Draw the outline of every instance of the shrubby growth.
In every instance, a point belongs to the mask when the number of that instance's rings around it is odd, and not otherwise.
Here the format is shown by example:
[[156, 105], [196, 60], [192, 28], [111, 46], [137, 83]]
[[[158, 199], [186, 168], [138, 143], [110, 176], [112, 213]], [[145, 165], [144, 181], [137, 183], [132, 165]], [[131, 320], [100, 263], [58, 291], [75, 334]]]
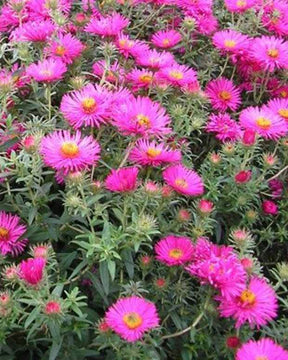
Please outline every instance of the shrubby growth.
[[183, 359], [288, 360], [287, 320], [288, 302], [287, 222], [288, 124], [288, 2], [284, 0], [226, 0], [222, 2], [207, 0], [113, 0], [100, 2], [91, 0], [6, 0], [0, 9], [1, 57], [0, 82], [1, 117], [0, 134], [0, 242], [1, 264], [0, 323], [1, 359], [164, 359]]

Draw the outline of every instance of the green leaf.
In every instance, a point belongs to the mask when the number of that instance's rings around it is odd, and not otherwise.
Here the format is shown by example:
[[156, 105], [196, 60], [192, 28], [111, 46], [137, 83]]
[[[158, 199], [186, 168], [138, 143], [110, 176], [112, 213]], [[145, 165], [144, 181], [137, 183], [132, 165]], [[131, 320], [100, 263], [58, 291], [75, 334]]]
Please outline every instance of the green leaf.
[[121, 252], [121, 258], [123, 259], [124, 263], [126, 269], [130, 279], [133, 279], [134, 275], [134, 263], [132, 253], [129, 249], [126, 249]]
[[107, 264], [107, 262], [105, 261], [101, 262], [100, 263], [99, 270], [100, 274], [100, 278], [104, 289], [105, 294], [108, 295], [109, 293], [109, 272]]
[[63, 340], [63, 337], [62, 339], [61, 337], [60, 342], [58, 342], [55, 340], [53, 341], [50, 352], [49, 356], [49, 360], [54, 360], [56, 359], [59, 352], [61, 348]]
[[113, 261], [109, 259], [108, 258], [107, 263], [108, 268], [111, 278], [111, 279], [113, 282], [115, 278], [116, 268], [116, 263]]
[[24, 325], [24, 328], [27, 329], [32, 322], [36, 319], [39, 314], [39, 308], [35, 307], [37, 308], [34, 308], [27, 318]]
[[88, 263], [87, 259], [84, 259], [84, 260], [80, 262], [76, 268], [74, 270], [68, 279], [69, 280], [70, 280], [78, 274]]

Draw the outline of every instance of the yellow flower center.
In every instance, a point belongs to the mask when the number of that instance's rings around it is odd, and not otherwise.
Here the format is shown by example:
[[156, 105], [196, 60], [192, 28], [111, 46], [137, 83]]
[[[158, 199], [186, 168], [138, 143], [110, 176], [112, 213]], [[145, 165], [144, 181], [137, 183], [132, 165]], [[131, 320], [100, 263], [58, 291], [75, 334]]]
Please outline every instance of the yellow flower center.
[[183, 188], [187, 188], [188, 186], [188, 184], [186, 180], [181, 178], [179, 178], [175, 180], [175, 185], [180, 187]]
[[231, 99], [232, 96], [230, 92], [224, 90], [220, 92], [219, 95], [219, 96], [221, 99], [226, 101]]
[[280, 109], [278, 112], [279, 115], [288, 120], [288, 109]]
[[123, 321], [126, 326], [130, 329], [132, 330], [137, 328], [141, 325], [143, 321], [140, 315], [134, 312], [130, 312], [132, 313], [128, 313], [123, 316]]
[[238, 0], [236, 3], [237, 7], [242, 8], [246, 6], [247, 4], [248, 3], [244, 0]]
[[254, 360], [268, 360], [270, 359], [266, 356], [256, 356], [256, 359]]
[[240, 296], [240, 300], [243, 304], [253, 306], [255, 304], [256, 300], [256, 296], [251, 290], [247, 289], [243, 291], [242, 292]]
[[182, 257], [183, 255], [183, 251], [181, 249], [177, 248], [173, 249], [172, 248], [169, 252], [169, 256], [172, 258], [177, 260], [178, 259]]
[[276, 49], [270, 49], [267, 51], [267, 55], [274, 59], [277, 58], [278, 58], [279, 54], [279, 51]]
[[134, 42], [132, 41], [128, 41], [124, 39], [120, 39], [122, 40], [119, 40], [119, 43], [120, 47], [124, 47], [122, 48], [126, 47], [131, 48], [134, 44]]
[[168, 39], [164, 39], [162, 42], [163, 45], [165, 46], [169, 46], [170, 44], [170, 40]]
[[271, 126], [271, 122], [270, 120], [263, 117], [261, 117], [256, 120], [256, 124], [262, 129], [264, 130], [268, 130]]
[[138, 123], [141, 126], [143, 126], [147, 128], [150, 128], [151, 124], [151, 122], [149, 118], [150, 117], [148, 117], [143, 114], [140, 114], [136, 116]]
[[184, 76], [182, 72], [178, 71], [170, 71], [169, 76], [173, 78], [174, 79], [179, 80], [183, 79]]
[[139, 80], [144, 83], [147, 84], [151, 83], [152, 79], [152, 76], [148, 74], [144, 74], [139, 76]]
[[60, 45], [58, 46], [57, 47], [55, 51], [55, 54], [59, 56], [63, 56], [65, 54], [66, 50], [64, 46]]
[[41, 75], [50, 77], [51, 75], [52, 77], [52, 73], [53, 74], [51, 70], [41, 70], [40, 73]]
[[234, 48], [236, 44], [237, 43], [233, 40], [225, 40], [224, 43], [225, 46], [229, 48]]
[[76, 143], [67, 141], [62, 144], [61, 149], [62, 154], [69, 158], [75, 158], [79, 153], [79, 148], [77, 144]]
[[94, 112], [96, 110], [97, 104], [94, 98], [88, 97], [84, 99], [83, 99], [81, 104], [82, 106], [83, 111], [88, 114], [90, 114]]
[[152, 148], [148, 148], [147, 152], [146, 153], [148, 156], [153, 158], [157, 156], [161, 153], [161, 150], [159, 149]]
[[0, 239], [1, 241], [6, 240], [7, 240], [9, 234], [9, 230], [5, 229], [7, 228], [1, 227], [0, 228]]
[[283, 90], [280, 92], [280, 94], [282, 98], [286, 98], [288, 94], [287, 95], [287, 91]]

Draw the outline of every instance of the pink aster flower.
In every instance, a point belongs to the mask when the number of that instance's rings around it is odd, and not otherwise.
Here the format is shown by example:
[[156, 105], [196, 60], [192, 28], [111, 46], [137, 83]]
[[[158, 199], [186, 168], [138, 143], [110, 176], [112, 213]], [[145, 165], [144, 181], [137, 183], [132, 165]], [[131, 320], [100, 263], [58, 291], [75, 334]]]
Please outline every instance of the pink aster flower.
[[241, 13], [245, 12], [245, 11], [254, 7], [258, 2], [258, 0], [225, 0], [225, 5], [228, 11], [232, 12]]
[[173, 30], [168, 30], [164, 31], [160, 30], [153, 34], [151, 41], [153, 45], [157, 47], [166, 49], [167, 48], [171, 48], [178, 44], [180, 41], [181, 43], [182, 38], [181, 34], [177, 31], [172, 29]]
[[282, 39], [272, 36], [270, 37], [266, 36], [262, 36], [253, 39], [251, 43], [250, 52], [250, 56], [261, 65], [262, 69], [271, 72], [275, 71], [277, 69], [287, 69], [288, 65], [288, 43]]
[[184, 87], [188, 86], [191, 82], [193, 82], [197, 81], [197, 72], [192, 69], [184, 65], [180, 65], [176, 63], [174, 63], [169, 66], [162, 68], [156, 73], [155, 77], [155, 81], [160, 83], [164, 81], [165, 82], [169, 85], [175, 86], [178, 87]]
[[216, 48], [225, 53], [234, 54], [240, 54], [247, 50], [250, 44], [250, 41], [247, 36], [237, 31], [228, 29], [229, 30], [224, 30], [216, 32], [213, 36], [213, 44]]
[[49, 83], [57, 81], [62, 79], [64, 74], [67, 70], [67, 68], [65, 64], [59, 59], [48, 58], [48, 59], [42, 61], [38, 61], [38, 64], [34, 63], [28, 66], [27, 71], [26, 70], [27, 75], [32, 77], [35, 81]]
[[136, 40], [131, 39], [128, 35], [120, 34], [115, 41], [115, 44], [121, 54], [126, 58], [128, 58], [130, 54], [131, 56], [136, 57], [140, 54], [141, 54], [149, 50], [149, 46], [142, 41]]
[[288, 35], [288, 5], [287, 1], [277, 0], [273, 0], [264, 4], [263, 13], [261, 20], [264, 27], [271, 32], [276, 34], [282, 36]]
[[241, 130], [239, 125], [238, 125], [236, 121], [235, 121], [226, 113], [222, 114], [217, 114], [219, 115], [212, 114], [209, 118], [209, 120], [206, 126], [206, 131], [208, 132], [212, 132], [216, 133], [216, 138], [224, 142], [229, 141], [235, 141], [240, 138], [241, 134]]
[[145, 166], [149, 165], [150, 166], [159, 166], [166, 163], [170, 163], [177, 162], [181, 160], [181, 152], [178, 150], [173, 150], [169, 148], [169, 147], [162, 143], [158, 143], [154, 141], [149, 141], [145, 139], [142, 139], [137, 142], [135, 146], [131, 151], [129, 157], [131, 161]]
[[93, 74], [97, 76], [98, 78], [102, 78], [105, 71], [105, 80], [111, 83], [115, 83], [120, 82], [124, 76], [124, 71], [119, 64], [117, 60], [111, 64], [107, 64], [105, 60], [101, 60], [96, 62], [95, 62], [92, 67]]
[[235, 327], [237, 328], [241, 327], [247, 321], [252, 329], [255, 325], [258, 327], [265, 325], [277, 316], [277, 310], [278, 306], [275, 292], [271, 286], [263, 279], [255, 277], [252, 277], [247, 288], [242, 291], [240, 295], [230, 299], [224, 297], [217, 299], [220, 300], [219, 310], [222, 317], [233, 317], [236, 321]]
[[161, 262], [169, 266], [181, 265], [188, 262], [192, 260], [194, 251], [194, 247], [191, 239], [184, 237], [170, 235], [157, 242], [154, 249], [156, 254], [156, 259]]
[[30, 258], [26, 260], [21, 261], [19, 268], [19, 277], [25, 281], [28, 285], [30, 285], [34, 286], [40, 283], [43, 277], [43, 271], [45, 267], [46, 261], [41, 257], [37, 258]]
[[160, 53], [156, 50], [148, 50], [146, 51], [138, 54], [136, 58], [136, 63], [141, 66], [149, 67], [153, 69], [160, 69], [171, 65], [175, 63], [175, 60], [172, 54], [168, 52], [164, 52], [164, 51]]
[[137, 91], [142, 88], [146, 89], [152, 86], [154, 82], [153, 79], [154, 79], [154, 75], [152, 71], [149, 71], [144, 69], [138, 70], [140, 69], [132, 69], [126, 77], [127, 81], [132, 83], [133, 89], [133, 91]]
[[140, 339], [144, 336], [144, 333], [158, 326], [159, 324], [159, 319], [155, 305], [145, 299], [135, 296], [119, 299], [116, 303], [110, 307], [106, 313], [105, 318], [107, 325], [122, 338], [129, 342], [134, 342]]
[[134, 191], [137, 187], [137, 178], [139, 170], [135, 167], [130, 167], [126, 168], [121, 168], [117, 170], [111, 170], [111, 172], [108, 176], [105, 181], [105, 185], [107, 189], [113, 192], [130, 192]]
[[112, 113], [113, 124], [117, 127], [119, 131], [125, 135], [136, 135], [149, 136], [153, 135], [158, 136], [162, 136], [172, 131], [169, 127], [170, 119], [165, 110], [160, 104], [151, 100], [147, 97], [140, 97], [129, 99], [121, 105]]
[[25, 23], [20, 27], [19, 27], [12, 32], [10, 38], [11, 41], [21, 41], [42, 42], [46, 42], [48, 38], [52, 35], [55, 30], [55, 25], [49, 20], [43, 20], [39, 21], [30, 21]]
[[92, 18], [84, 30], [87, 32], [97, 35], [104, 36], [116, 36], [121, 33], [122, 30], [128, 26], [129, 22], [130, 21], [118, 13], [114, 13], [105, 17], [103, 16], [99, 16], [99, 18]]
[[18, 216], [7, 213], [1, 211], [0, 214], [0, 253], [4, 256], [10, 254], [16, 256], [23, 251], [28, 241], [27, 239], [19, 239], [25, 233], [26, 229], [25, 225], [20, 225], [20, 219]]
[[279, 116], [274, 113], [269, 109], [264, 107], [263, 108], [253, 107], [249, 107], [245, 109], [240, 113], [240, 125], [245, 129], [250, 129], [256, 131], [260, 135], [266, 139], [277, 139], [282, 136], [287, 132], [287, 125], [283, 119]]
[[288, 125], [288, 99], [282, 98], [284, 99], [273, 99], [268, 102], [267, 107], [269, 109], [275, 114], [279, 116], [284, 120], [285, 120]]
[[79, 57], [85, 46], [75, 37], [68, 33], [69, 34], [59, 34], [56, 39], [51, 40], [48, 46], [44, 50], [49, 56], [56, 58], [60, 58], [63, 62], [67, 64], [72, 64], [73, 60]]
[[245, 270], [242, 265], [241, 262], [231, 247], [214, 245], [204, 238], [199, 238], [196, 243], [194, 255], [194, 260], [186, 269], [191, 275], [195, 276], [200, 280], [202, 284], [210, 284], [218, 290], [223, 297], [230, 299], [240, 294], [245, 289], [247, 276]]
[[78, 129], [83, 126], [91, 126], [100, 127], [101, 123], [106, 122], [110, 112], [110, 102], [109, 93], [102, 91], [101, 87], [89, 84], [80, 90], [75, 91], [64, 95], [61, 102], [60, 109], [64, 117], [69, 123], [72, 126], [76, 129]]
[[200, 176], [193, 170], [187, 168], [181, 164], [177, 165], [173, 165], [169, 167], [163, 171], [163, 177], [166, 183], [170, 186], [177, 192], [181, 194], [191, 196], [196, 196], [204, 194], [204, 187], [203, 182]]
[[253, 340], [248, 341], [248, 342], [243, 344], [238, 350], [236, 354], [236, 360], [276, 360], [288, 360], [288, 352], [279, 345], [275, 343], [272, 339], [268, 338], [263, 338], [257, 341]]
[[92, 136], [88, 136], [81, 138], [81, 134], [78, 130], [73, 136], [67, 129], [62, 131], [56, 131], [44, 137], [41, 142], [40, 152], [43, 157], [45, 164], [53, 168], [58, 171], [62, 171], [65, 176], [70, 172], [80, 171], [91, 165], [95, 164], [98, 159], [99, 159], [100, 147], [97, 141]]
[[217, 110], [224, 112], [228, 109], [235, 111], [239, 106], [241, 102], [240, 94], [240, 90], [234, 85], [232, 81], [222, 77], [218, 79], [213, 80], [208, 83], [206, 89], [206, 93], [209, 98], [211, 102], [212, 107]]

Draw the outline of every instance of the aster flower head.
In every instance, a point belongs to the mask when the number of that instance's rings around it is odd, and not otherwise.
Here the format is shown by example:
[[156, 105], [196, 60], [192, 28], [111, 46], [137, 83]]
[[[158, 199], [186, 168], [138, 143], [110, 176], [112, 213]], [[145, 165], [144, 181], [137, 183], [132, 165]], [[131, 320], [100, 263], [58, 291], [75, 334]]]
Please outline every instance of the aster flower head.
[[119, 51], [123, 56], [127, 58], [128, 58], [130, 54], [131, 56], [136, 57], [140, 54], [145, 53], [143, 52], [149, 51], [149, 46], [145, 43], [142, 41], [132, 39], [128, 36], [124, 34], [121, 33], [117, 38], [115, 41], [115, 44]]
[[156, 254], [156, 259], [161, 262], [169, 266], [183, 265], [183, 264], [188, 262], [193, 259], [194, 247], [191, 239], [185, 237], [170, 235], [157, 242], [154, 249]]
[[120, 65], [119, 65], [118, 61], [113, 62], [112, 64], [108, 64], [105, 60], [102, 60], [95, 62], [92, 67], [92, 71], [94, 75], [101, 79], [105, 71], [105, 80], [111, 83], [116, 83], [117, 81], [121, 81], [122, 77], [124, 76], [124, 72]]
[[105, 185], [107, 189], [113, 192], [130, 192], [134, 191], [137, 187], [137, 179], [138, 173], [139, 171], [137, 167], [128, 167], [126, 168], [121, 168], [117, 170], [112, 169], [110, 173], [108, 176], [105, 181]]
[[221, 114], [217, 114], [219, 115], [212, 114], [209, 118], [209, 120], [206, 126], [206, 131], [208, 132], [212, 132], [216, 134], [216, 138], [222, 141], [222, 142], [231, 141], [235, 141], [240, 138], [241, 134], [241, 129], [237, 122], [232, 119], [229, 114], [225, 113]]
[[155, 305], [145, 299], [135, 296], [119, 299], [116, 303], [109, 308], [105, 316], [105, 320], [108, 326], [120, 336], [120, 337], [129, 342], [134, 342], [141, 339], [147, 331], [151, 330], [159, 325], [159, 319]]
[[173, 30], [164, 30], [166, 31], [160, 30], [153, 34], [151, 41], [154, 46], [165, 49], [167, 48], [171, 48], [178, 44], [180, 41], [181, 43], [182, 38], [181, 34], [177, 31], [172, 29]]
[[218, 79], [213, 80], [208, 83], [206, 89], [206, 93], [210, 101], [213, 108], [223, 112], [229, 109], [233, 111], [237, 110], [241, 102], [240, 94], [240, 90], [234, 85], [232, 81], [222, 77]]
[[166, 183], [171, 187], [177, 192], [184, 195], [191, 196], [196, 196], [204, 194], [204, 186], [203, 182], [201, 178], [195, 171], [185, 167], [181, 164], [177, 165], [173, 165], [169, 167], [163, 171], [163, 177]]
[[267, 104], [267, 108], [269, 109], [275, 114], [279, 116], [284, 120], [285, 120], [288, 125], [288, 99], [282, 98], [284, 99], [278, 98], [270, 100]]
[[85, 46], [75, 37], [70, 34], [63, 34], [59, 33], [57, 37], [49, 42], [48, 46], [44, 49], [45, 53], [54, 58], [60, 58], [63, 62], [67, 64], [72, 64], [73, 60], [79, 57]]
[[35, 81], [49, 83], [57, 81], [62, 79], [64, 74], [67, 70], [67, 68], [65, 64], [59, 59], [49, 58], [42, 61], [38, 61], [38, 63], [34, 63], [28, 66], [27, 71], [26, 70], [27, 75], [32, 77]]
[[153, 86], [154, 80], [154, 75], [152, 71], [150, 71], [143, 69], [132, 69], [126, 77], [127, 81], [132, 83], [132, 85], [133, 91], [137, 91], [141, 89], [147, 89], [152, 86]]
[[266, 107], [259, 108], [257, 107], [248, 107], [241, 112], [239, 117], [240, 121], [240, 125], [245, 129], [250, 129], [256, 131], [258, 134], [266, 139], [277, 139], [282, 136], [284, 136], [287, 131], [287, 125], [283, 119], [278, 115], [274, 113]]
[[83, 126], [100, 127], [101, 124], [106, 122], [108, 117], [110, 113], [110, 106], [111, 104], [110, 93], [99, 87], [89, 84], [80, 90], [75, 91], [64, 95], [61, 102], [60, 109], [63, 114], [64, 118], [68, 121], [70, 125], [77, 129], [81, 128]]
[[182, 88], [187, 86], [193, 82], [193, 83], [197, 82], [197, 75], [196, 71], [184, 65], [180, 65], [176, 63], [174, 63], [169, 66], [162, 68], [157, 72], [155, 76], [155, 80], [161, 84], [161, 82], [165, 82], [169, 85]]
[[224, 297], [217, 299], [220, 300], [219, 310], [222, 317], [232, 317], [236, 322], [235, 327], [237, 328], [241, 327], [247, 321], [252, 329], [255, 325], [258, 327], [265, 325], [276, 317], [278, 305], [275, 292], [271, 286], [263, 279], [254, 276], [252, 277], [248, 286], [237, 296], [228, 299]]
[[17, 215], [13, 215], [2, 211], [0, 213], [0, 252], [3, 256], [11, 254], [11, 255], [15, 256], [22, 252], [28, 241], [27, 239], [19, 239], [24, 234], [26, 230], [25, 226], [20, 224], [20, 219]]
[[55, 25], [49, 20], [43, 20], [38, 21], [29, 21], [25, 23], [20, 27], [17, 28], [11, 33], [10, 38], [11, 41], [17, 41], [15, 42], [21, 41], [28, 42], [26, 41], [37, 42], [45, 42], [48, 40], [55, 30]]
[[160, 104], [151, 100], [147, 97], [139, 97], [135, 98], [129, 98], [121, 104], [120, 103], [118, 108], [115, 108], [111, 116], [113, 125], [117, 127], [120, 132], [125, 135], [158, 136], [162, 136], [168, 134], [171, 130], [169, 127], [170, 119], [165, 110]]
[[225, 53], [232, 54], [240, 54], [247, 50], [249, 48], [250, 42], [247, 36], [237, 31], [228, 29], [229, 30], [224, 30], [216, 32], [213, 36], [212, 40], [215, 47], [221, 51]]
[[141, 66], [149, 67], [153, 69], [159, 69], [164, 68], [168, 66], [170, 66], [175, 63], [175, 60], [172, 54], [168, 52], [163, 51], [161, 53], [154, 49], [155, 50], [148, 50], [144, 52], [139, 53], [136, 58], [136, 63]]
[[40, 148], [40, 152], [43, 157], [44, 163], [49, 166], [58, 171], [61, 171], [65, 175], [74, 171], [80, 171], [96, 163], [99, 158], [100, 147], [97, 141], [91, 136], [86, 136], [81, 138], [81, 134], [78, 130], [73, 136], [67, 129], [62, 131], [54, 131], [53, 133], [49, 134], [42, 139]]
[[251, 43], [250, 52], [250, 56], [258, 62], [263, 70], [271, 72], [275, 71], [277, 69], [287, 69], [288, 65], [288, 42], [282, 39], [272, 36], [270, 37], [266, 36], [262, 36], [253, 39]]
[[85, 31], [91, 33], [95, 35], [106, 36], [116, 36], [120, 34], [122, 30], [128, 26], [129, 22], [129, 20], [120, 14], [116, 12], [112, 14], [105, 17], [101, 15], [97, 18], [92, 18], [85, 28]]
[[181, 159], [181, 152], [178, 150], [173, 150], [169, 148], [169, 147], [162, 143], [158, 143], [155, 141], [151, 141], [144, 139], [142, 139], [137, 142], [135, 146], [131, 151], [129, 155], [129, 159], [133, 162], [137, 163], [144, 166], [159, 166], [163, 164], [168, 163], [179, 162]]
[[43, 273], [45, 266], [46, 262], [44, 258], [38, 257], [40, 258], [30, 258], [26, 260], [21, 261], [20, 265], [19, 266], [19, 277], [24, 280], [27, 284], [33, 286], [38, 285], [41, 281], [43, 277]]
[[261, 19], [263, 26], [271, 32], [276, 34], [280, 36], [288, 36], [288, 4], [286, 1], [278, 0], [273, 0], [264, 4], [263, 10], [263, 14]]
[[253, 340], [248, 341], [248, 342], [243, 344], [239, 349], [236, 354], [236, 360], [256, 360], [254, 359], [261, 360], [288, 360], [288, 352], [279, 345], [269, 338], [263, 338], [257, 341]]
[[257, 4], [258, 0], [225, 0], [225, 5], [228, 11], [232, 12], [233, 13], [242, 13], [252, 8]]

